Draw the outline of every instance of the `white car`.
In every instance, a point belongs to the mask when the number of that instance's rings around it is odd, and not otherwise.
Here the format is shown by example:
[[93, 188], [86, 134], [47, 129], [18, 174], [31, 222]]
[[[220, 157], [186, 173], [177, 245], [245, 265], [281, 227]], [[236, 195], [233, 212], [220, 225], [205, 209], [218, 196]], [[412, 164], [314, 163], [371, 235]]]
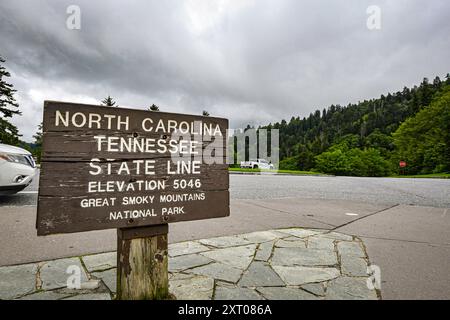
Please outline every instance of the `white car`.
[[264, 159], [250, 159], [250, 161], [242, 161], [240, 165], [241, 168], [262, 169], [265, 170], [273, 170], [274, 168], [273, 164]]
[[0, 144], [0, 195], [14, 194], [22, 190], [32, 182], [36, 172], [36, 165], [31, 153], [24, 149], [4, 144]]

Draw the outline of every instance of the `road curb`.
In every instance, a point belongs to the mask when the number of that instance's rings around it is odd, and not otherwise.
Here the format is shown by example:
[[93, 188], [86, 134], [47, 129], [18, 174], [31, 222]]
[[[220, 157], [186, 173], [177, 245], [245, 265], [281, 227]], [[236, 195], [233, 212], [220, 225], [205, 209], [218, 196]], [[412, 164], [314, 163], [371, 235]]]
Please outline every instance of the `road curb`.
[[281, 173], [261, 172], [247, 172], [233, 171], [229, 171], [229, 174], [242, 175], [267, 175], [286, 176], [310, 176], [329, 177], [335, 177], [334, 175], [316, 174], [299, 174], [285, 173]]

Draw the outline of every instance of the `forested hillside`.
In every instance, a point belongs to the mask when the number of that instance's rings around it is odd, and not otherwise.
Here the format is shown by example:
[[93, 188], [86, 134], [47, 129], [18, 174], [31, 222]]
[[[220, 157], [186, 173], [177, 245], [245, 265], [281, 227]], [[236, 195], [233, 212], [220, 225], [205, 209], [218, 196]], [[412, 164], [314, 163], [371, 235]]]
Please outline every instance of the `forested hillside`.
[[425, 78], [420, 85], [384, 95], [377, 99], [367, 100], [346, 106], [332, 105], [326, 109], [316, 111], [303, 119], [292, 117], [289, 122], [284, 120], [279, 123], [271, 124], [263, 128], [280, 130], [280, 169], [313, 170], [341, 175], [382, 176], [398, 173], [398, 160], [404, 160], [409, 164], [405, 170], [407, 174], [442, 172], [450, 170], [449, 112], [450, 108], [450, 73], [443, 82], [438, 76], [431, 83]]

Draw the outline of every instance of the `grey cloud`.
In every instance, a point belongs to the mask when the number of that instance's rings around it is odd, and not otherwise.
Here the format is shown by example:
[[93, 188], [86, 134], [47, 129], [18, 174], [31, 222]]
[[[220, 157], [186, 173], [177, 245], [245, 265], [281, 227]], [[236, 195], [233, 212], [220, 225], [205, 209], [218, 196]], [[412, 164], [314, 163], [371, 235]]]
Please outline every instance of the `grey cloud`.
[[[164, 110], [199, 114], [204, 108], [214, 115], [230, 118], [232, 126], [273, 122], [293, 116], [306, 116], [314, 110], [335, 103], [345, 104], [372, 97], [418, 83], [425, 76], [445, 75], [450, 69], [448, 54], [450, 48], [448, 15], [450, 3], [444, 0], [431, 1], [426, 4], [419, 0], [403, 1], [299, 1], [295, 0], [191, 1], [43, 1], [1, 0], [0, 5], [0, 53], [7, 58], [7, 66], [12, 72], [24, 115], [14, 120], [28, 141], [41, 118], [42, 99], [75, 99], [85, 102], [98, 101], [110, 93], [121, 105], [144, 107], [157, 102]], [[366, 28], [366, 8], [374, 3], [382, 9], [382, 30], [372, 32]], [[67, 5], [80, 5], [82, 15], [81, 30], [69, 30], [65, 27]]]

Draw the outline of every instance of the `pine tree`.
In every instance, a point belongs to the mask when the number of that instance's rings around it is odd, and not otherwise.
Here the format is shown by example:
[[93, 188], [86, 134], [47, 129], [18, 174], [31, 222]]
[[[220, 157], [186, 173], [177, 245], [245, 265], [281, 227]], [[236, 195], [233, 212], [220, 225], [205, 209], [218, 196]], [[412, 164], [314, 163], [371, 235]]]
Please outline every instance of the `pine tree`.
[[202, 112], [203, 117], [204, 116], [210, 116], [209, 112], [205, 110]]
[[147, 109], [150, 111], [160, 111], [159, 107], [157, 105], [153, 104]]
[[441, 78], [440, 80], [439, 76], [436, 76], [434, 80], [433, 81], [433, 85], [435, 89], [439, 89], [442, 83]]
[[33, 137], [35, 140], [35, 142], [34, 142], [36, 146], [42, 146], [42, 133], [43, 123], [41, 122], [42, 123], [38, 125], [38, 130], [34, 136]]
[[425, 77], [422, 82], [420, 87], [421, 98], [422, 96], [421, 103], [421, 107], [429, 105], [429, 104], [431, 101], [431, 100], [433, 93], [430, 87], [431, 87], [428, 78]]
[[114, 106], [118, 107], [119, 106], [115, 104], [117, 103], [108, 95], [108, 97], [107, 97], [103, 100], [100, 102], [105, 106], [109, 106], [113, 107]]
[[3, 143], [13, 145], [17, 145], [19, 142], [19, 135], [17, 127], [8, 121], [7, 118], [12, 118], [13, 115], [21, 115], [21, 113], [18, 109], [19, 106], [15, 99], [14, 94], [16, 91], [13, 87], [13, 85], [7, 82], [4, 78], [10, 77], [10, 74], [1, 64], [6, 61], [0, 56], [0, 143]]
[[37, 158], [37, 160], [39, 164], [41, 160], [42, 142], [42, 137], [43, 133], [42, 132], [43, 125], [42, 123], [38, 125], [38, 130], [34, 136], [33, 135], [34, 140], [35, 138], [34, 145], [35, 143], [33, 155]]

